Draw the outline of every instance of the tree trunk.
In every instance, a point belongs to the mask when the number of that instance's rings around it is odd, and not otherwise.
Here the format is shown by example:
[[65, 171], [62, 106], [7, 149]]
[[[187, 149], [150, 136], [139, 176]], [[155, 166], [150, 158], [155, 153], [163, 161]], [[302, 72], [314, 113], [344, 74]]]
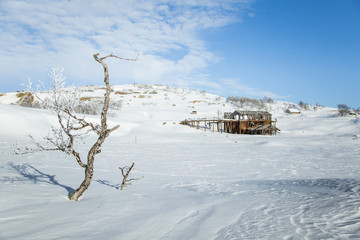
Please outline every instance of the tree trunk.
[[87, 158], [87, 163], [85, 169], [85, 177], [83, 181], [79, 187], [75, 191], [68, 196], [70, 200], [78, 201], [81, 196], [85, 190], [89, 187], [92, 181], [94, 169], [93, 170], [95, 155], [101, 152], [100, 148], [103, 143], [112, 131], [116, 130], [120, 126], [117, 126], [111, 129], [107, 129], [107, 114], [109, 106], [111, 87], [109, 81], [109, 77], [108, 68], [106, 64], [105, 64], [103, 60], [113, 55], [106, 56], [108, 57], [98, 58], [98, 54], [94, 54], [93, 56], [96, 61], [102, 64], [104, 71], [104, 81], [106, 86], [106, 90], [104, 96], [104, 103], [103, 108], [101, 114], [101, 127], [98, 133], [98, 139], [89, 151]]
[[81, 184], [74, 192], [69, 195], [69, 199], [71, 200], [78, 201], [81, 196], [85, 190], [89, 187], [92, 181], [93, 173], [93, 161], [92, 164], [86, 166], [85, 169], [85, 178]]
[[94, 165], [95, 155], [99, 153], [100, 153], [100, 148], [106, 137], [106, 135], [100, 135], [97, 141], [90, 150], [88, 154], [87, 160], [87, 164], [85, 168], [85, 177], [82, 183], [81, 184], [74, 192], [69, 195], [69, 199], [71, 200], [78, 201], [81, 196], [85, 190], [89, 187], [92, 181], [94, 169], [93, 167]]

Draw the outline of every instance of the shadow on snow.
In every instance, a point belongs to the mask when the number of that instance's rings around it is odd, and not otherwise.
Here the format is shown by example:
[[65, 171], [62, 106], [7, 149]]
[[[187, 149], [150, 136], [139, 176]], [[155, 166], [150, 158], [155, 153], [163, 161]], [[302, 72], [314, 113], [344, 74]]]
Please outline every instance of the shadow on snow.
[[117, 189], [118, 190], [120, 189], [121, 185], [122, 184], [111, 184], [109, 181], [105, 180], [101, 180], [99, 179], [94, 181], [97, 182], [106, 186]]
[[16, 165], [13, 163], [8, 163], [11, 169], [15, 170], [20, 176], [14, 177], [6, 177], [6, 176], [1, 180], [0, 181], [3, 182], [19, 182], [30, 181], [35, 184], [40, 183], [46, 183], [64, 188], [68, 193], [69, 196], [75, 189], [60, 183], [55, 179], [56, 175], [53, 175], [47, 174], [41, 171], [29, 164], [26, 164]]

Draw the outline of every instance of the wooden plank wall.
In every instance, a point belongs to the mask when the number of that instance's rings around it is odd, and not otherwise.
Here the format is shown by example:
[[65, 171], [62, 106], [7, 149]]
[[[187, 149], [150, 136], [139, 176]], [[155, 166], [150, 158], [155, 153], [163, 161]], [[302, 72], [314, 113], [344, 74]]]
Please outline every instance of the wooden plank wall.
[[216, 119], [212, 120], [208, 120], [202, 119], [204, 120], [186, 120], [180, 123], [198, 129], [203, 129], [204, 131], [208, 131], [224, 133], [243, 134], [247, 133], [252, 126], [249, 126], [252, 124], [261, 126], [262, 125], [271, 125], [273, 130], [268, 130], [261, 134], [270, 134], [272, 135], [276, 134], [277, 129], [275, 126], [275, 121], [271, 121], [267, 120], [268, 121], [242, 120], [220, 120]]

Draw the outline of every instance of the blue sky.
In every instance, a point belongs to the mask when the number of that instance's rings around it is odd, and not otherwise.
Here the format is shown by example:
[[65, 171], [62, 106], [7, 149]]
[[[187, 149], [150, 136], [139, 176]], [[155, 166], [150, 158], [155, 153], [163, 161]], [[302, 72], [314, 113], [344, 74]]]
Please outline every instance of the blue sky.
[[22, 83], [26, 83], [29, 77], [35, 82], [39, 80], [46, 82], [52, 67], [63, 67], [68, 83], [77, 85], [102, 84], [102, 68], [92, 59], [92, 54], [99, 52], [105, 54], [113, 53], [125, 57], [135, 57], [140, 52], [141, 62], [108, 61], [112, 84], [137, 83], [156, 83], [200, 89], [219, 94], [225, 97], [230, 95], [254, 97], [260, 98], [266, 96], [281, 100], [296, 102], [301, 101], [335, 107], [340, 102], [356, 108], [360, 106], [360, 0], [185, 0], [181, 1], [149, 0], [105, 0], [101, 1], [89, 0], [52, 1], [38, 0], [0, 0], [0, 92], [23, 90]]

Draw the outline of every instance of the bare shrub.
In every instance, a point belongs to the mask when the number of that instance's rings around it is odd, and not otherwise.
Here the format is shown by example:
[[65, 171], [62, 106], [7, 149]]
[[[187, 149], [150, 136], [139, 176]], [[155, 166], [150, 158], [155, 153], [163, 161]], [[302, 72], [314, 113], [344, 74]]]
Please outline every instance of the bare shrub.
[[19, 100], [17, 102], [18, 105], [25, 107], [33, 107], [34, 99], [34, 95], [30, 92], [20, 92], [16, 94], [17, 98], [19, 98]]
[[[101, 99], [92, 97], [79, 97], [82, 91], [78, 89], [74, 88], [65, 88], [64, 85], [58, 85], [56, 90], [58, 95], [61, 95], [63, 99], [67, 99], [66, 107], [74, 113], [90, 115], [96, 115], [101, 113], [102, 106], [104, 102]], [[54, 106], [51, 103], [54, 96], [53, 92], [48, 96], [43, 99], [38, 96], [38, 93], [33, 90], [29, 82], [28, 91], [20, 92], [16, 95], [19, 99], [16, 103], [17, 105], [25, 107], [37, 108], [46, 109], [53, 109]], [[110, 109], [119, 110], [121, 109], [122, 105], [121, 101], [110, 101], [109, 107]], [[53, 71], [60, 71], [60, 69], [53, 69]], [[40, 90], [41, 85], [36, 88]], [[102, 90], [105, 88], [98, 88], [98, 89]], [[59, 82], [55, 84], [60, 84]]]
[[101, 107], [100, 103], [84, 102], [80, 102], [80, 103], [75, 106], [74, 105], [73, 111], [76, 113], [90, 115], [96, 115], [100, 113], [101, 111]]
[[268, 97], [265, 96], [262, 100], [266, 103], [270, 103], [270, 104], [274, 103], [274, 100], [272, 98]]
[[131, 184], [131, 181], [138, 180], [139, 180], [143, 177], [139, 178], [129, 178], [129, 176], [135, 164], [136, 163], [131, 163], [133, 164], [129, 167], [130, 166], [120, 167], [119, 168], [121, 171], [123, 179], [122, 182], [120, 190], [123, 190], [125, 186]]
[[324, 107], [324, 106], [318, 103], [317, 102], [313, 108], [315, 112], [316, 111], [319, 109], [325, 108]]
[[338, 111], [340, 115], [340, 116], [344, 117], [342, 116], [346, 116], [350, 114], [351, 113], [350, 108], [347, 104], [340, 104], [336, 105], [338, 106]]
[[305, 110], [309, 110], [310, 106], [309, 104], [302, 101], [299, 101], [298, 106], [299, 104], [299, 107]]
[[122, 106], [122, 101], [120, 100], [116, 101], [111, 99], [110, 101], [109, 108], [112, 109], [116, 110], [120, 110]]
[[252, 108], [260, 110], [265, 110], [266, 108], [266, 101], [263, 100], [265, 99], [260, 99], [244, 97], [229, 96], [227, 99], [227, 102], [229, 102], [239, 108]]

